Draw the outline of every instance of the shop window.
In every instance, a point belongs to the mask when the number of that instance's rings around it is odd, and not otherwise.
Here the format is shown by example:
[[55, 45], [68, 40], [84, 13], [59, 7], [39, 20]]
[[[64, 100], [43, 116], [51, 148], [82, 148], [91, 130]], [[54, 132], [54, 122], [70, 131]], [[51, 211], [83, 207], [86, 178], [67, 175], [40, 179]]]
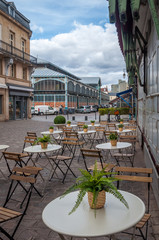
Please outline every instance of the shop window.
[[12, 77], [16, 77], [16, 64], [12, 64], [10, 70], [11, 68], [10, 76]]
[[0, 114], [2, 114], [2, 95], [0, 95]]
[[23, 68], [23, 79], [26, 80], [27, 80], [27, 68]]

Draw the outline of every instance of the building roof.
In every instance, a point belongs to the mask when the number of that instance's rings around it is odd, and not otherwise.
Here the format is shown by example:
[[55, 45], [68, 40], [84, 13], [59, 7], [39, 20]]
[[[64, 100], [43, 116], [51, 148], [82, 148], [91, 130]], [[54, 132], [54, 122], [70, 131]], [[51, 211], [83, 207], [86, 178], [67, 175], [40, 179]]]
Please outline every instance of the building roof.
[[41, 68], [36, 68], [33, 74], [32, 73], [32, 77], [48, 77], [52, 78], [50, 77], [56, 78], [54, 77], [61, 78], [59, 77], [64, 78], [65, 76], [65, 75], [60, 73], [48, 68], [44, 67], [39, 67]]
[[0, 0], [0, 10], [1, 10], [14, 19], [26, 28], [30, 30], [30, 20], [29, 20], [17, 10], [15, 5], [14, 2], [8, 2], [5, 0]]
[[90, 85], [96, 85], [100, 84], [101, 86], [101, 78], [99, 77], [81, 77], [81, 80], [79, 80], [83, 83]]
[[72, 74], [57, 66], [56, 65], [44, 60], [38, 59], [37, 60], [37, 66], [42, 68], [44, 67], [54, 71], [58, 73], [58, 74], [60, 73], [65, 76], [69, 77], [75, 80], [80, 80], [80, 78]]

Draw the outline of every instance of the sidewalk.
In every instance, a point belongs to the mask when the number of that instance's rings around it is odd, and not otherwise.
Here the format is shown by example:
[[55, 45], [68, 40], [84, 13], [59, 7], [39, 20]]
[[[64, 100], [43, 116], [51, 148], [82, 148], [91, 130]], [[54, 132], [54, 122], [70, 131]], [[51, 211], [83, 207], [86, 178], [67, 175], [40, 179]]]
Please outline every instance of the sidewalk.
[[[41, 217], [43, 209], [50, 201], [59, 196], [73, 183], [74, 183], [75, 179], [72, 174], [69, 174], [66, 179], [63, 185], [59, 179], [54, 179], [50, 182], [47, 183], [47, 186], [45, 191], [45, 195], [41, 198], [34, 192], [33, 192], [31, 200], [28, 211], [21, 224], [15, 236], [16, 240], [53, 240], [58, 240], [60, 239], [58, 235], [47, 227], [44, 224]], [[18, 152], [22, 152], [23, 142], [27, 131], [31, 131], [36, 132], [38, 136], [40, 136], [40, 132], [48, 130], [50, 125], [51, 125], [50, 121], [37, 121], [33, 116], [33, 120], [21, 120], [4, 122], [0, 122], [0, 144], [9, 145], [8, 151]], [[155, 201], [152, 191], [151, 192], [151, 202], [150, 211], [152, 215], [151, 219], [149, 222], [149, 231], [148, 240], [159, 240], [159, 210]], [[2, 177], [0, 172], [0, 205], [4, 204], [4, 200], [6, 195], [6, 189], [8, 189], [9, 181], [7, 181]], [[143, 153], [138, 145], [135, 160], [135, 167], [144, 167]], [[139, 183], [132, 189], [132, 192], [140, 197], [144, 200], [145, 196], [145, 189]], [[72, 167], [73, 170], [78, 176], [79, 172], [78, 168], [84, 168], [84, 164], [81, 158], [79, 162], [74, 159]], [[7, 177], [8, 171], [7, 173], [6, 165], [3, 160], [1, 164], [1, 169]], [[123, 235], [119, 234], [119, 238], [123, 240], [130, 239], [132, 238], [128, 235]], [[5, 225], [8, 229], [12, 229], [14, 221], [6, 223]], [[39, 177], [37, 184], [37, 187], [40, 191], [42, 183]], [[130, 182], [128, 187], [124, 185], [124, 190], [130, 191]], [[46, 177], [47, 172], [42, 172]], [[80, 240], [80, 238], [74, 238], [74, 240]], [[92, 238], [95, 240], [98, 240], [99, 238]], [[107, 239], [105, 238], [100, 238], [101, 240]], [[142, 238], [136, 238], [137, 240]]]

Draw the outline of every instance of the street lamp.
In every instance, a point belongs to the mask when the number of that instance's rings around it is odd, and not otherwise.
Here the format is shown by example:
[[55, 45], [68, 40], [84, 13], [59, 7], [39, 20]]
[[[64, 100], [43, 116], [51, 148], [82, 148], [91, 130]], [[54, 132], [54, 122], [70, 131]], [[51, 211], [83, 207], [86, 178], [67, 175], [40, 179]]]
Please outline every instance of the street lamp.
[[125, 69], [123, 69], [123, 78], [125, 79], [126, 76]]

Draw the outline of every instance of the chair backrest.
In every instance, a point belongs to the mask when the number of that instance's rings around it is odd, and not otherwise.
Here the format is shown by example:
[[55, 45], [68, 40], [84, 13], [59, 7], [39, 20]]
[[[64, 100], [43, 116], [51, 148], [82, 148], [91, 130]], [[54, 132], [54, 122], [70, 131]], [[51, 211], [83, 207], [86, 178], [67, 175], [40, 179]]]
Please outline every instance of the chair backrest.
[[33, 137], [37, 137], [37, 136], [36, 132], [27, 132], [27, 136]]
[[[152, 172], [152, 168], [146, 168], [128, 167], [116, 166], [114, 170], [119, 174], [115, 176], [117, 179], [127, 181], [143, 183], [146, 183], [148, 187], [147, 200], [148, 205], [147, 210], [149, 213], [150, 201], [150, 184], [152, 183], [152, 179], [151, 175], [153, 171]], [[119, 185], [120, 181], [119, 180], [117, 186], [119, 189]]]
[[[13, 170], [13, 174], [10, 177], [11, 181], [6, 198], [5, 202], [3, 206], [4, 207], [0, 207], [0, 223], [2, 223], [19, 217], [19, 219], [13, 230], [12, 234], [9, 234], [8, 231], [4, 230], [4, 228], [0, 226], [0, 232], [2, 232], [9, 239], [15, 239], [13, 238], [22, 220], [26, 213], [31, 197], [32, 191], [34, 187], [34, 183], [36, 182], [36, 178], [41, 168], [32, 167], [28, 167], [20, 168], [15, 167]], [[15, 192], [18, 186], [21, 186], [24, 191], [25, 195], [21, 197], [23, 197], [23, 199], [17, 210], [17, 203], [16, 205], [16, 209], [12, 210], [8, 208], [6, 208], [6, 206], [12, 198], [13, 195], [17, 202], [19, 202], [21, 195], [21, 194], [16, 195]], [[27, 190], [26, 187], [22, 185], [24, 184], [22, 183], [27, 183], [27, 186], [30, 182], [30, 186]], [[23, 211], [22, 210], [19, 212], [20, 211], [18, 210], [22, 208], [23, 203], [24, 204]]]
[[107, 130], [111, 131], [112, 130], [116, 130], [116, 124], [112, 123], [107, 123]]
[[[83, 157], [85, 166], [87, 171], [89, 171], [89, 169], [87, 165], [87, 158], [91, 159], [94, 158], [97, 160], [99, 160], [101, 166], [103, 169], [103, 157], [100, 150], [90, 149], [82, 148], [80, 149]], [[93, 163], [94, 165], [94, 160]], [[92, 162], [91, 163], [92, 165]]]
[[72, 127], [64, 127], [63, 130], [64, 134], [66, 132], [72, 132]]
[[29, 146], [34, 144], [34, 143], [37, 139], [37, 137], [33, 136], [27, 136], [24, 138], [24, 142], [22, 152], [24, 152], [24, 148], [25, 148], [28, 143], [29, 145]]
[[102, 126], [106, 126], [108, 122], [106, 121], [100, 121], [100, 125]]
[[22, 159], [21, 157], [21, 153], [9, 152], [4, 151], [2, 152], [7, 165], [7, 169], [8, 168], [10, 175], [12, 172], [12, 168], [14, 167], [11, 167], [12, 163], [10, 166], [9, 161], [13, 161], [15, 162], [15, 166], [17, 165], [21, 167], [23, 166], [21, 165], [25, 165], [25, 164]]

